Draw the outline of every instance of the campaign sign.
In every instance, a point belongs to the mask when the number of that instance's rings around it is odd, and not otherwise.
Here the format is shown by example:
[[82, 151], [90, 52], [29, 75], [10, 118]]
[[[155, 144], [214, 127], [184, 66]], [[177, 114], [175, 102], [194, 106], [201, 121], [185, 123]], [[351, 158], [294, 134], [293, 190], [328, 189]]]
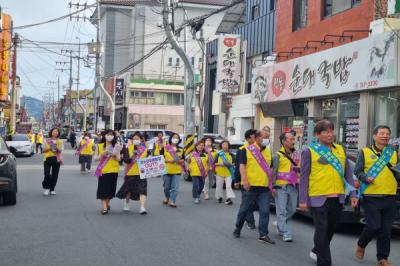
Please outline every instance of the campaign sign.
[[155, 156], [153, 157], [145, 158], [138, 160], [138, 164], [140, 173], [140, 177], [141, 179], [145, 179], [153, 177], [161, 176], [166, 174], [166, 168], [165, 161], [163, 156]]

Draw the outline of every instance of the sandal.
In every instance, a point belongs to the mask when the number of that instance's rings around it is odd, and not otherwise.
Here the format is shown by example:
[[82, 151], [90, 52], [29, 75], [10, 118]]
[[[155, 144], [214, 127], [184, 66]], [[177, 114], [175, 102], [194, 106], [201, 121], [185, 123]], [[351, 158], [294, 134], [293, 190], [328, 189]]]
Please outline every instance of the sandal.
[[168, 205], [173, 208], [176, 208], [177, 206], [175, 203], [171, 202], [169, 202]]
[[169, 201], [168, 199], [164, 199], [163, 202], [164, 205], [167, 205]]

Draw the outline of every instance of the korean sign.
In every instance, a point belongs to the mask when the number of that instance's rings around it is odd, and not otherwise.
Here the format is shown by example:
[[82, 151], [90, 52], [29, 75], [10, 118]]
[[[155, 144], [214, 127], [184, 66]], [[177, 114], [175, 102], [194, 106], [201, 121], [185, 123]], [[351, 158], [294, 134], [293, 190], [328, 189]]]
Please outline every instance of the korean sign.
[[218, 92], [230, 94], [235, 94], [239, 93], [240, 84], [241, 68], [240, 57], [241, 53], [241, 43], [239, 35], [220, 35], [218, 42], [218, 51], [217, 74], [216, 89]]
[[3, 19], [2, 20], [3, 24], [2, 26], [4, 30], [0, 33], [0, 44], [1, 48], [0, 63], [0, 101], [6, 101], [8, 97], [9, 70], [10, 59], [11, 39], [11, 16], [4, 14], [2, 14]]
[[145, 179], [153, 177], [161, 176], [166, 174], [166, 167], [165, 163], [164, 158], [163, 156], [155, 156], [153, 157], [145, 158], [138, 160], [138, 165], [140, 173], [140, 177], [141, 179]]
[[124, 101], [124, 79], [116, 79], [115, 82], [115, 105], [123, 105]]
[[371, 89], [377, 88], [394, 86], [398, 84], [397, 70], [398, 62], [397, 58], [398, 52], [398, 41], [394, 32], [388, 32], [330, 49], [317, 53], [276, 64], [267, 66], [262, 66], [253, 70], [253, 103], [278, 101], [292, 99], [304, 98]]

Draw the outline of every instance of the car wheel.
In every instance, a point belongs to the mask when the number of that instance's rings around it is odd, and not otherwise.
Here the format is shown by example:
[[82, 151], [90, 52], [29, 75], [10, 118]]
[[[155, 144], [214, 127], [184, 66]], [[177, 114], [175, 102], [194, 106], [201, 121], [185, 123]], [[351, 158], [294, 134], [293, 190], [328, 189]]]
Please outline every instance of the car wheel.
[[16, 192], [8, 192], [3, 194], [3, 203], [6, 205], [16, 205]]

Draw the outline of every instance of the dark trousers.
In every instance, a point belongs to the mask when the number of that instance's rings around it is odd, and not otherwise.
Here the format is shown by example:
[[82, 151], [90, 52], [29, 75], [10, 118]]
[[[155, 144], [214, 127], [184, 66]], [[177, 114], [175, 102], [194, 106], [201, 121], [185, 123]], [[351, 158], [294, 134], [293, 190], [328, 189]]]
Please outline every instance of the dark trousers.
[[254, 214], [255, 204], [253, 204], [253, 205], [250, 209], [246, 215], [245, 220], [245, 222], [249, 225], [255, 225], [255, 221]]
[[392, 224], [395, 218], [396, 210], [396, 201], [395, 196], [374, 197], [370, 196], [364, 196], [362, 202], [362, 206], [365, 212], [366, 224], [362, 232], [358, 242], [358, 246], [365, 248], [374, 237], [377, 236], [376, 249], [377, 247], [377, 259], [380, 260], [384, 259], [388, 259], [390, 252], [390, 243], [392, 227]]
[[324, 204], [320, 207], [311, 207], [311, 212], [313, 219], [315, 228], [314, 237], [314, 246], [313, 251], [317, 256], [317, 266], [331, 266], [332, 264], [331, 259], [330, 244], [333, 237], [336, 226], [340, 218], [343, 206], [339, 201], [339, 198], [327, 198]]
[[204, 187], [205, 181], [201, 176], [192, 176], [192, 195], [193, 199], [200, 198], [200, 194], [202, 193]]
[[249, 191], [242, 190], [242, 199], [241, 203], [237, 217], [236, 224], [236, 230], [241, 230], [247, 216], [249, 212], [253, 211], [254, 205], [257, 202], [259, 206], [259, 231], [260, 237], [268, 235], [269, 213], [271, 194], [270, 190], [266, 187], [251, 187]]
[[45, 161], [44, 162], [44, 179], [42, 183], [43, 188], [45, 189], [49, 189], [53, 192], [57, 183], [60, 166], [60, 163], [58, 162], [56, 157], [50, 157]]
[[36, 143], [36, 153], [39, 153], [39, 149], [40, 149], [40, 153], [42, 153], [42, 144], [40, 143]]
[[81, 166], [81, 171], [84, 172], [86, 170], [90, 170], [91, 168], [92, 159], [92, 155], [80, 155], [79, 160], [79, 162]]

